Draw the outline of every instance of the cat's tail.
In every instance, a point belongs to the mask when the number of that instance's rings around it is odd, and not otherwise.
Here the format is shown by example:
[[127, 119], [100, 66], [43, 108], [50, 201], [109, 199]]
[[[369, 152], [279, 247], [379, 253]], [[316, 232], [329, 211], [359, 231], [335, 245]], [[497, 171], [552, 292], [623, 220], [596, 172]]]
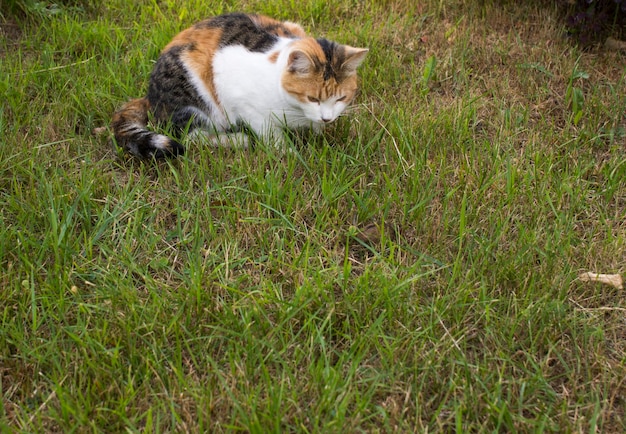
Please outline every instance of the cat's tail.
[[158, 158], [173, 157], [184, 153], [184, 148], [181, 144], [167, 136], [152, 131], [147, 128], [148, 120], [148, 113], [150, 109], [150, 104], [147, 98], [132, 99], [113, 115], [112, 124], [113, 133], [116, 141], [119, 146], [137, 156], [143, 158]]

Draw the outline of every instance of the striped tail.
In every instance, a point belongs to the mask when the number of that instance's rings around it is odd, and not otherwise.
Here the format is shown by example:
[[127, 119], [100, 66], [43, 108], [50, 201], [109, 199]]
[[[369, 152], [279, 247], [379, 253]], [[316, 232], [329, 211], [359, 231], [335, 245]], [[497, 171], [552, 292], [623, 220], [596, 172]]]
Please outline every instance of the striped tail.
[[184, 153], [184, 147], [176, 141], [164, 135], [156, 133], [147, 129], [148, 119], [148, 113], [150, 109], [150, 104], [147, 98], [132, 99], [113, 115], [112, 127], [116, 142], [120, 147], [141, 158], [160, 158], [173, 157]]

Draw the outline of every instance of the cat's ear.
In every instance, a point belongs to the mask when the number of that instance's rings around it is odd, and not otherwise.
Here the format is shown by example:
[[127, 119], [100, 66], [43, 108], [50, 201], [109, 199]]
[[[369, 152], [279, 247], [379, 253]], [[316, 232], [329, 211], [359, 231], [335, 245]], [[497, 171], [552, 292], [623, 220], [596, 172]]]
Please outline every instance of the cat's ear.
[[287, 66], [289, 72], [301, 74], [306, 74], [311, 73], [314, 67], [314, 64], [311, 58], [304, 51], [298, 50], [293, 50], [289, 55]]
[[360, 66], [369, 50], [365, 48], [356, 48], [348, 46], [345, 46], [345, 60], [341, 67], [344, 72], [349, 75], [356, 73], [357, 68]]

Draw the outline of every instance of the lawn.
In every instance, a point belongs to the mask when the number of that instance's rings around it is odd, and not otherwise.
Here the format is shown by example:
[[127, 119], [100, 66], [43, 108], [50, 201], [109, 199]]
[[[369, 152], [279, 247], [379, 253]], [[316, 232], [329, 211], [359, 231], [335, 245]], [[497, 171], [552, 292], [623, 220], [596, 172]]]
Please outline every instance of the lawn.
[[[624, 432], [626, 428], [626, 294], [622, 288], [579, 280], [580, 272], [623, 273], [626, 265], [626, 55], [597, 46], [583, 52], [565, 35], [558, 12], [542, 2], [443, 0], [172, 1], [154, 0], [66, 1], [56, 8], [42, 8], [46, 2], [31, 2], [28, 16], [17, 8], [23, 2], [11, 0], [0, 7], [0, 421], [2, 432], [561, 432]], [[371, 49], [360, 71], [361, 91], [351, 111], [320, 136], [293, 135], [286, 153], [262, 144], [248, 151], [190, 145], [184, 158], [143, 163], [115, 149], [108, 127], [113, 112], [129, 99], [145, 95], [150, 70], [161, 48], [179, 31], [205, 17], [233, 10], [253, 11], [301, 23], [308, 33]]]

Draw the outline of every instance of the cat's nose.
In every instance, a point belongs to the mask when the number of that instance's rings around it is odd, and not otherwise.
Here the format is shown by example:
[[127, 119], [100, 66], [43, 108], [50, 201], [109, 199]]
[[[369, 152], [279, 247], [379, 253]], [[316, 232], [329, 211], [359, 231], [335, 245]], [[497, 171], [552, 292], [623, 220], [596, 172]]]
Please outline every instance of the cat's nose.
[[332, 119], [328, 118], [321, 118], [322, 122], [327, 123], [328, 123], [332, 121]]

